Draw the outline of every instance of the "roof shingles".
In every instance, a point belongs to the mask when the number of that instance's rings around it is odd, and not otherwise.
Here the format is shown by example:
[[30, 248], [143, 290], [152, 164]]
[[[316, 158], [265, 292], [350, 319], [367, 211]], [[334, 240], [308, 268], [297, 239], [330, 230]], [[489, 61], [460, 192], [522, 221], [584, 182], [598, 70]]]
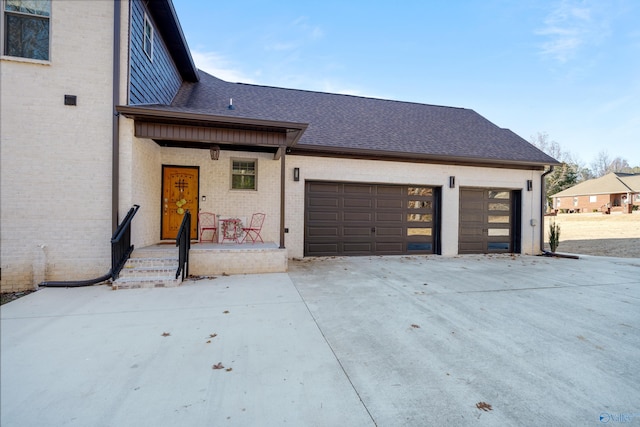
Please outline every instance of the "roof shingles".
[[[500, 128], [472, 110], [467, 109], [300, 90], [226, 82], [200, 71], [200, 80], [196, 83], [184, 83], [169, 109], [175, 111], [252, 119], [259, 119], [284, 122], [309, 123], [308, 127], [298, 143], [297, 147], [355, 150], [488, 160], [520, 162], [541, 165], [558, 164], [555, 160], [509, 130]], [[228, 109], [231, 98], [235, 109]]]

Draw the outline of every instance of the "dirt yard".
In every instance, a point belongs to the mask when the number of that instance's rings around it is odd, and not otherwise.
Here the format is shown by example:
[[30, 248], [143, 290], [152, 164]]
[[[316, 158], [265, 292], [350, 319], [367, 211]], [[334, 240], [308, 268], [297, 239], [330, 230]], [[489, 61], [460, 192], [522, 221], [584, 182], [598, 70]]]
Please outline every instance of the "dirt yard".
[[564, 253], [631, 258], [640, 258], [640, 212], [635, 212], [631, 214], [617, 214], [605, 215], [601, 213], [567, 214], [559, 214], [555, 217], [545, 217], [545, 248], [549, 251], [548, 240], [549, 224], [554, 221], [560, 225], [560, 242], [556, 252]]

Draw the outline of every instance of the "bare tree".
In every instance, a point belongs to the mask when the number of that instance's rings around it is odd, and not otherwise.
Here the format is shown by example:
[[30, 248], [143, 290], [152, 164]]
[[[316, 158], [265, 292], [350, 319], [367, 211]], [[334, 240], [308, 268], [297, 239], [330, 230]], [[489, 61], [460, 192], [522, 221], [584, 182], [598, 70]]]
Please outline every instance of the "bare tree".
[[632, 173], [633, 169], [630, 166], [627, 160], [620, 157], [616, 157], [609, 165], [608, 172], [613, 172]]
[[595, 160], [591, 164], [591, 170], [594, 177], [597, 178], [605, 175], [609, 172], [609, 168], [611, 161], [607, 152], [605, 151], [600, 151]]

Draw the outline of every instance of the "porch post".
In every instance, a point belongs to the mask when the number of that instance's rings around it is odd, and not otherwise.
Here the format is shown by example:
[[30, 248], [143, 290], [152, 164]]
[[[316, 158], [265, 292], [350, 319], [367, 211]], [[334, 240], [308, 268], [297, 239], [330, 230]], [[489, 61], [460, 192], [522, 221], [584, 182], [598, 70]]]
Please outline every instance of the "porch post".
[[281, 165], [280, 190], [280, 243], [279, 248], [284, 250], [285, 246], [285, 188], [286, 164], [285, 160], [286, 156], [286, 146], [282, 145], [280, 148], [281, 154], [280, 161]]

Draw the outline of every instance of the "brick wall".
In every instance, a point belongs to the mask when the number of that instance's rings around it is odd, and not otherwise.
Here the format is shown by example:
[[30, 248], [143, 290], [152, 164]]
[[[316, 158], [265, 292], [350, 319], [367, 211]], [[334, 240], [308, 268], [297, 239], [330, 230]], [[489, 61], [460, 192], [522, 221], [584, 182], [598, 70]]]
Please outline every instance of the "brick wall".
[[[106, 273], [110, 267], [109, 242], [111, 235], [111, 171], [112, 79], [113, 1], [54, 1], [51, 12], [51, 54], [49, 63], [1, 57], [2, 76], [0, 89], [1, 181], [1, 290], [5, 292], [31, 288], [41, 280], [70, 280], [92, 278]], [[77, 95], [77, 106], [64, 106], [64, 94]]]

